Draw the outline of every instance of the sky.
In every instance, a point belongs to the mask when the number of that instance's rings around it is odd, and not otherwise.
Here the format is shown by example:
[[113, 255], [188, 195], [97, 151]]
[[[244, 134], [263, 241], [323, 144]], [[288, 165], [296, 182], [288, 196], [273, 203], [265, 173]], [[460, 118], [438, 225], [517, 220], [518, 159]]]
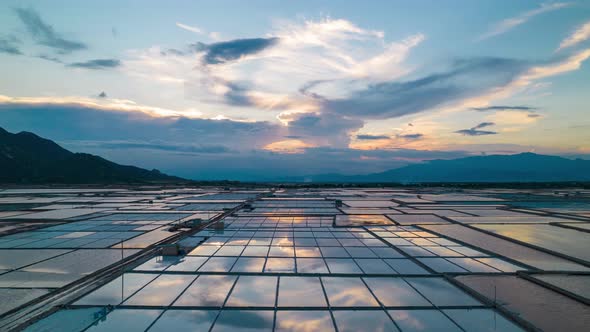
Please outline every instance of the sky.
[[3, 1], [0, 5], [0, 126], [12, 132], [29, 131], [53, 140], [73, 151], [97, 154], [111, 160], [195, 179], [265, 180], [282, 177], [332, 173], [352, 175], [379, 172], [417, 162], [485, 154], [507, 154], [527, 152], [586, 158], [590, 157], [590, 1], [554, 2], [522, 1], [209, 1]]

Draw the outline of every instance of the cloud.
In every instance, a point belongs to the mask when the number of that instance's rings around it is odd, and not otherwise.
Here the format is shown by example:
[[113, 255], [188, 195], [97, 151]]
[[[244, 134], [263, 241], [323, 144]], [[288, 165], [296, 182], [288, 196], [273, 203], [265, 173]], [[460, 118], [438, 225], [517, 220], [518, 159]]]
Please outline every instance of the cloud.
[[491, 111], [501, 111], [520, 110], [534, 110], [538, 109], [536, 107], [524, 106], [518, 106], [498, 105], [493, 105], [495, 106], [481, 107], [472, 107], [471, 110], [482, 112]]
[[[273, 29], [262, 38], [232, 40], [209, 44], [200, 43], [178, 48], [154, 48], [141, 52], [132, 53], [132, 58], [124, 60], [124, 72], [142, 79], [148, 79], [156, 84], [181, 86], [189, 98], [204, 103], [243, 107], [248, 110], [280, 112], [279, 118], [285, 125], [286, 136], [296, 136], [308, 143], [320, 146], [334, 144], [339, 147], [347, 146], [351, 134], [364, 124], [360, 116], [341, 114], [322, 108], [316, 99], [300, 93], [300, 88], [308, 82], [320, 80], [325, 82], [313, 93], [329, 92], [324, 96], [333, 97], [333, 92], [344, 94], [370, 84], [394, 79], [412, 71], [414, 67], [404, 63], [411, 50], [426, 40], [426, 36], [417, 32], [395, 42], [386, 41], [383, 32], [361, 28], [346, 20], [326, 18], [314, 21], [303, 21], [295, 22], [277, 21]], [[201, 61], [195, 65], [195, 54]], [[304, 114], [308, 115], [290, 116], [285, 114]]]
[[535, 91], [540, 86], [547, 86], [546, 82], [534, 83], [538, 80], [562, 74], [580, 69], [584, 61], [590, 58], [590, 48], [580, 50], [565, 57], [562, 57], [548, 61], [529, 62], [524, 64], [525, 69], [507, 84], [497, 86], [489, 91], [465, 100], [459, 106], [459, 108], [472, 107], [483, 107], [488, 105], [493, 101], [507, 98], [518, 93]]
[[379, 135], [361, 134], [363, 135], [358, 135], [357, 134], [356, 139], [361, 140], [375, 140], [390, 139], [390, 136], [386, 135]]
[[[473, 148], [471, 152], [465, 152], [459, 144], [448, 151], [437, 151], [391, 148], [369, 151], [345, 147], [319, 146], [306, 135], [289, 135], [288, 127], [264, 121], [246, 122], [183, 117], [171, 110], [159, 110], [128, 102], [115, 106], [111, 99], [101, 100], [93, 99], [64, 102], [52, 102], [48, 99], [38, 98], [10, 98], [0, 96], [0, 123], [8, 130], [14, 132], [26, 130], [56, 141], [72, 151], [92, 153], [123, 164], [131, 164], [150, 169], [156, 168], [171, 174], [198, 179], [272, 180], [278, 177], [333, 173], [360, 174], [378, 172], [424, 160], [457, 158], [488, 151], [484, 148]], [[313, 114], [292, 117], [302, 125], [320, 128], [331, 119], [313, 119]]]
[[120, 149], [129, 150], [134, 149], [167, 151], [188, 153], [195, 154], [209, 154], [228, 153], [232, 152], [229, 148], [223, 145], [199, 145], [179, 143], [175, 144], [168, 144], [155, 141], [147, 142], [125, 141], [108, 141], [104, 142], [98, 141], [76, 141], [74, 142], [69, 142], [81, 147], [84, 146], [89, 148], [110, 149]]
[[52, 62], [61, 64], [65, 63], [62, 60], [56, 57], [45, 54], [41, 54], [34, 56], [37, 58]]
[[[235, 41], [229, 41], [211, 44], [198, 44], [174, 51], [161, 51], [156, 49], [137, 55], [137, 59], [125, 60], [125, 72], [163, 84], [183, 85], [187, 97], [205, 103], [216, 103], [264, 111], [335, 114], [364, 121], [374, 119], [388, 119], [416, 113], [443, 109], [479, 107], [482, 111], [492, 101], [521, 91], [535, 80], [578, 68], [585, 59], [585, 54], [548, 61], [529, 61], [517, 59], [490, 57], [465, 58], [454, 61], [436, 72], [410, 76], [414, 66], [405, 62], [411, 51], [427, 38], [419, 32], [395, 42], [385, 41], [383, 32], [361, 28], [348, 21], [328, 18], [317, 21], [306, 21], [295, 23], [281, 21], [260, 40], [277, 38], [277, 42], [261, 51], [242, 56], [241, 49], [230, 48], [227, 59], [224, 52], [216, 53], [212, 45], [229, 46]], [[194, 65], [194, 52], [200, 53], [201, 63]], [[215, 54], [222, 54], [218, 60]], [[384, 61], [374, 59], [390, 59]]]
[[471, 129], [479, 129], [495, 125], [495, 123], [491, 122], [483, 122], [474, 127]]
[[96, 141], [105, 143], [100, 148], [106, 148], [106, 143], [111, 142], [120, 146], [122, 142], [133, 142], [135, 146], [127, 145], [128, 148], [138, 148], [139, 143], [156, 144], [156, 149], [163, 150], [169, 145], [184, 146], [183, 152], [196, 152], [198, 147], [224, 146], [233, 151], [246, 151], [263, 147], [267, 144], [278, 140], [286, 134], [285, 128], [279, 125], [261, 121], [257, 122], [242, 122], [230, 120], [218, 120], [199, 118], [191, 118], [175, 115], [172, 111], [156, 113], [154, 109], [144, 108], [140, 105], [129, 103], [114, 104], [113, 99], [91, 98], [74, 102], [54, 102], [47, 100], [26, 100], [0, 98], [0, 122], [8, 129], [16, 131], [27, 130], [60, 141]]
[[[319, 80], [332, 81], [336, 84], [332, 90], [344, 93], [355, 88], [354, 79], [362, 86], [367, 83], [393, 79], [412, 71], [413, 66], [402, 64], [412, 49], [427, 39], [422, 33], [413, 34], [399, 41], [391, 42], [385, 41], [383, 32], [363, 29], [346, 20], [325, 18], [317, 21], [289, 22], [280, 20], [264, 38], [239, 39], [209, 44], [199, 43], [183, 48], [177, 48], [155, 52], [145, 52], [141, 61], [134, 61], [134, 72], [145, 72], [145, 76], [176, 71], [169, 66], [154, 65], [166, 61], [173, 61], [184, 67], [176, 78], [168, 83], [189, 82], [193, 90], [186, 92], [192, 98], [211, 103], [226, 103], [233, 106], [252, 106], [260, 109], [310, 111], [317, 109], [312, 101], [299, 93], [299, 89], [308, 82]], [[196, 52], [201, 60], [200, 64], [185, 64], [183, 59], [192, 59]], [[319, 93], [330, 84], [324, 82]], [[171, 59], [161, 59], [162, 55]]]
[[204, 33], [203, 30], [197, 27], [188, 25], [181, 23], [177, 22], [176, 25], [178, 27], [187, 31], [199, 34], [203, 34]]
[[170, 49], [160, 51], [160, 54], [163, 56], [171, 55], [176, 56], [184, 56], [190, 53], [192, 53], [192, 51], [188, 50], [190, 51], [181, 50], [173, 48], [168, 48]]
[[527, 22], [531, 19], [538, 15], [549, 12], [554, 11], [566, 7], [570, 5], [570, 3], [552, 3], [548, 4], [541, 4], [538, 8], [524, 12], [517, 16], [505, 19], [493, 25], [487, 32], [480, 36], [478, 40], [482, 40], [503, 34]]
[[572, 71], [579, 69], [584, 61], [590, 58], [590, 48], [587, 48], [573, 54], [565, 58], [555, 61], [531, 67], [520, 79], [522, 81], [531, 81]]
[[491, 126], [495, 125], [495, 123], [491, 122], [483, 122], [469, 129], [466, 129], [455, 131], [455, 133], [461, 134], [465, 136], [476, 136], [493, 135], [498, 133], [493, 131], [478, 130], [480, 129]]
[[493, 135], [497, 134], [497, 132], [491, 131], [487, 131], [471, 129], [465, 129], [463, 130], [459, 130], [454, 132], [460, 134], [467, 136], [478, 136], [489, 135]]
[[346, 117], [333, 113], [301, 113], [297, 112], [293, 113], [288, 112], [284, 112], [279, 115], [279, 120], [285, 124], [289, 135], [304, 137], [306, 142], [311, 143], [316, 146], [321, 146], [344, 147], [348, 145], [352, 133], [358, 131], [363, 125], [363, 121]]
[[66, 65], [69, 67], [78, 68], [82, 68], [96, 70], [104, 70], [109, 69], [116, 68], [122, 65], [121, 61], [116, 59], [94, 59], [83, 62], [79, 62], [73, 63]]
[[[416, 143], [424, 138], [424, 134], [418, 133], [396, 133], [398, 134], [386, 135], [357, 134], [347, 147], [362, 150], [379, 150], [397, 148], [423, 148], [423, 146], [416, 146]], [[433, 147], [430, 143], [426, 143], [427, 148], [431, 148]]]
[[221, 82], [219, 81], [215, 83], [221, 83], [226, 90], [223, 94], [224, 99], [225, 103], [235, 106], [255, 106], [256, 104], [248, 94], [250, 90], [246, 87], [237, 83], [227, 82]]
[[557, 50], [558, 51], [567, 48], [572, 47], [590, 38], [590, 21], [579, 26], [572, 34], [562, 41]]
[[18, 38], [12, 37], [8, 37], [4, 38], [0, 37], [0, 53], [3, 53], [13, 55], [21, 55], [23, 54], [17, 45], [19, 42]]
[[[370, 119], [388, 119], [421, 112], [444, 109], [460, 109], [467, 106], [488, 105], [492, 100], [504, 98], [524, 89], [536, 80], [579, 69], [584, 61], [590, 57], [590, 48], [560, 59], [541, 62], [529, 62], [521, 60], [488, 57], [457, 60], [445, 71], [427, 75], [411, 81], [395, 81], [372, 84], [363, 89], [357, 90], [344, 97], [336, 98], [326, 97], [314, 91], [321, 82], [310, 85], [301, 91], [318, 103], [318, 112], [332, 112], [353, 118]], [[479, 106], [480, 111], [486, 110], [486, 106]], [[494, 110], [494, 106], [489, 106], [488, 110]]]
[[286, 140], [282, 140], [270, 143], [262, 148], [265, 150], [270, 151], [275, 153], [286, 154], [300, 154], [305, 153], [306, 149], [309, 148], [315, 147], [315, 145], [305, 142], [299, 139], [290, 139]]
[[396, 135], [397, 139], [398, 138], [409, 140], [418, 140], [424, 137], [424, 135], [420, 133], [417, 133], [413, 134], [404, 134]]
[[[297, 90], [306, 83], [319, 80], [338, 83], [343, 80], [366, 80], [372, 82], [394, 79], [412, 71], [413, 65], [402, 65], [412, 50], [423, 42], [427, 37], [423, 34], [418, 32], [398, 41], [390, 42], [385, 40], [385, 34], [381, 31], [372, 30], [361, 28], [348, 20], [326, 18], [295, 23], [287, 22], [282, 22], [269, 34], [280, 39], [276, 46], [266, 52], [264, 57], [252, 59], [256, 64], [265, 65], [274, 75], [269, 83], [271, 87], [282, 80], [286, 75], [290, 77], [290, 86]], [[342, 85], [334, 86], [334, 92], [342, 89]], [[261, 78], [260, 83], [264, 84]]]
[[180, 111], [150, 106], [142, 105], [130, 100], [120, 99], [113, 99], [97, 100], [96, 98], [72, 97], [12, 97], [0, 95], [0, 104], [7, 108], [13, 107], [17, 108], [27, 106], [36, 107], [43, 110], [43, 106], [52, 109], [57, 109], [61, 108], [68, 109], [89, 109], [99, 111], [112, 112], [131, 113], [139, 114], [145, 117], [162, 118], [183, 118], [202, 118], [202, 113], [191, 109], [186, 109]]
[[399, 64], [405, 60], [411, 50], [419, 45], [426, 40], [426, 36], [421, 33], [417, 33], [406, 38], [398, 42], [388, 44], [383, 52], [366, 60], [359, 63], [354, 70], [353, 75], [362, 78], [368, 78], [372, 80], [388, 80], [407, 71], [402, 70], [400, 72]]
[[317, 101], [323, 110], [334, 112], [344, 115], [376, 119], [386, 119], [420, 112], [461, 101], [464, 99], [477, 96], [496, 87], [507, 85], [527, 69], [526, 63], [518, 60], [501, 58], [487, 57], [483, 58], [463, 59], [454, 62], [449, 70], [439, 73], [431, 74], [415, 80], [402, 82], [396, 81], [372, 84], [361, 90], [355, 91], [349, 96], [341, 98], [329, 98], [308, 90], [302, 91]]
[[[26, 130], [59, 142], [72, 151], [94, 153], [120, 163], [160, 169], [169, 173], [201, 179], [206, 178], [260, 179], [272, 176], [298, 175], [335, 172], [369, 173], [407, 164], [407, 159], [434, 158], [446, 158], [464, 155], [460, 152], [396, 150], [386, 151], [362, 151], [348, 148], [318, 147], [306, 137], [291, 138], [285, 142], [285, 136], [289, 136], [285, 127], [267, 122], [240, 122], [229, 120], [193, 119], [176, 116], [151, 116], [137, 105], [132, 109], [123, 110], [112, 107], [99, 107], [88, 103], [61, 103], [27, 100], [9, 100], [0, 97], [0, 122], [7, 130], [15, 132]], [[309, 125], [322, 125], [323, 121], [306, 118], [300, 121]], [[363, 160], [362, 156], [369, 156], [373, 160]]]
[[55, 31], [53, 27], [43, 21], [38, 13], [33, 9], [16, 8], [15, 10], [18, 16], [27, 29], [32, 38], [39, 44], [45, 46], [55, 49], [59, 54], [65, 54], [80, 50], [86, 49], [87, 45], [81, 42], [67, 39]]
[[[361, 28], [349, 21], [328, 18], [315, 21], [284, 22], [279, 20], [262, 38], [234, 40], [169, 49], [156, 47], [142, 51], [130, 52], [124, 62], [123, 71], [157, 87], [172, 87], [183, 91], [185, 97], [198, 102], [206, 107], [229, 107], [232, 112], [241, 112], [259, 118], [268, 118], [277, 114], [284, 132], [279, 141], [288, 136], [316, 146], [348, 146], [356, 135], [355, 128], [361, 128], [366, 121], [388, 119], [424, 112], [477, 110], [482, 111], [533, 111], [534, 106], [493, 106], [493, 102], [524, 91], [538, 79], [577, 69], [587, 57], [586, 53], [579, 52], [571, 56], [542, 61], [492, 57], [463, 58], [448, 62], [433, 72], [425, 68], [416, 73], [414, 67], [408, 58], [412, 50], [428, 39], [419, 31], [394, 42], [385, 41], [384, 32]], [[260, 51], [246, 52], [236, 41], [244, 42], [253, 40], [277, 40]], [[421, 144], [427, 141], [414, 142], [400, 138], [395, 144]], [[430, 139], [433, 134], [419, 127]], [[366, 144], [374, 143], [367, 139]]]
[[261, 38], [239, 39], [209, 44], [199, 43], [195, 45], [196, 50], [204, 52], [202, 60], [206, 64], [220, 64], [231, 61], [236, 60], [249, 55], [258, 53], [276, 44], [279, 39], [275, 37], [271, 38]]
[[212, 40], [219, 40], [220, 38], [220, 34], [221, 33], [212, 31], [213, 32], [208, 32], [205, 30], [199, 27], [193, 25], [189, 25], [178, 22], [177, 21], [176, 26], [184, 30], [197, 34], [202, 35], [206, 35]]

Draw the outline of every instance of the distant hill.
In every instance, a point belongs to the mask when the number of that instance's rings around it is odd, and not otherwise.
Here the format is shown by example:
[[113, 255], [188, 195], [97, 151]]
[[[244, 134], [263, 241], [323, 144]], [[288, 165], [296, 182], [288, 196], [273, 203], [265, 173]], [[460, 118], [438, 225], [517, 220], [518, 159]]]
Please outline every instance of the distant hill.
[[304, 177], [293, 182], [336, 182], [341, 183], [345, 182], [382, 183], [388, 182], [395, 183], [427, 183], [460, 182], [555, 182], [578, 181], [590, 181], [590, 160], [575, 159], [575, 160], [554, 156], [542, 155], [531, 153], [523, 153], [511, 155], [494, 155], [469, 157], [450, 160], [434, 160], [368, 175], [346, 176], [335, 174], [328, 174]]
[[[337, 174], [324, 174], [301, 177], [288, 177], [276, 178], [271, 182], [353, 183], [455, 183], [549, 182], [590, 181], [590, 160], [573, 159], [530, 153], [523, 153], [511, 155], [500, 155], [478, 156], [447, 160], [433, 160], [373, 174], [352, 176]], [[50, 140], [42, 138], [30, 132], [22, 132], [14, 134], [0, 128], [0, 184], [40, 184], [44, 183], [79, 184], [142, 183], [156, 183], [189, 182], [189, 180], [167, 175], [155, 170], [148, 170], [132, 166], [120, 165], [97, 156], [83, 153], [72, 153]]]
[[0, 183], [23, 184], [58, 183], [69, 184], [142, 183], [165, 182], [187, 182], [184, 179], [167, 175], [155, 170], [148, 170], [132, 166], [120, 165], [97, 156], [83, 153], [74, 153], [67, 150], [50, 140], [42, 138], [30, 132], [21, 132], [14, 135], [0, 127]]

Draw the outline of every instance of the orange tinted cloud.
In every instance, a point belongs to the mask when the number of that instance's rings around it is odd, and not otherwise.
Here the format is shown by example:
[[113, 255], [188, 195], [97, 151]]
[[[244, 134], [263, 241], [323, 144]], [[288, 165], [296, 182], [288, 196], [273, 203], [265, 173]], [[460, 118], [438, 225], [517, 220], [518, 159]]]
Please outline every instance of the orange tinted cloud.
[[263, 147], [263, 149], [269, 151], [277, 153], [286, 154], [299, 154], [304, 153], [306, 148], [316, 147], [315, 145], [296, 139], [291, 139], [287, 140], [284, 140], [271, 143]]

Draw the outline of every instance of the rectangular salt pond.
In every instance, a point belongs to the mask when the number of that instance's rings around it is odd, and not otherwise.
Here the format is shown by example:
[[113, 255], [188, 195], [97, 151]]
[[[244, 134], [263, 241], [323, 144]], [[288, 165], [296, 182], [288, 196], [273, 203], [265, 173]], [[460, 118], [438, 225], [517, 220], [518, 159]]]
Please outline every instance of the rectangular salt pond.
[[589, 248], [590, 238], [590, 233], [575, 230], [551, 225], [522, 225], [486, 224], [484, 225], [475, 225], [475, 227], [527, 243], [551, 250], [573, 257], [584, 260], [590, 264], [590, 252]]
[[590, 301], [590, 275], [556, 274], [547, 274], [545, 275], [532, 275], [533, 278], [557, 287]]
[[[457, 280], [495, 302], [541, 329], [547, 331], [586, 331], [590, 323], [590, 307], [553, 291], [516, 276], [459, 276]], [[564, 317], [575, 317], [575, 319], [564, 319]]]
[[124, 302], [125, 305], [156, 306], [169, 306], [180, 294], [195, 278], [195, 276], [189, 275], [161, 275]]
[[124, 274], [93, 292], [83, 297], [74, 303], [76, 305], [117, 305], [123, 302], [130, 296], [155, 279], [159, 275], [153, 274], [140, 274], [134, 273], [132, 274]]
[[423, 225], [422, 227], [462, 241], [474, 246], [496, 253], [520, 262], [537, 268], [546, 270], [581, 271], [590, 271], [590, 269], [570, 261], [530, 248], [471, 229], [461, 225]]
[[274, 307], [276, 302], [276, 295], [278, 278], [273, 276], [241, 276], [238, 280], [227, 302], [227, 306], [248, 307]]
[[319, 277], [281, 277], [279, 285], [277, 304], [278, 307], [327, 307], [327, 303], [323, 296], [323, 290]]
[[238, 276], [210, 275], [201, 275], [192, 283], [173, 304], [176, 307], [186, 306], [191, 307], [197, 307], [201, 306], [206, 307], [222, 307]]

